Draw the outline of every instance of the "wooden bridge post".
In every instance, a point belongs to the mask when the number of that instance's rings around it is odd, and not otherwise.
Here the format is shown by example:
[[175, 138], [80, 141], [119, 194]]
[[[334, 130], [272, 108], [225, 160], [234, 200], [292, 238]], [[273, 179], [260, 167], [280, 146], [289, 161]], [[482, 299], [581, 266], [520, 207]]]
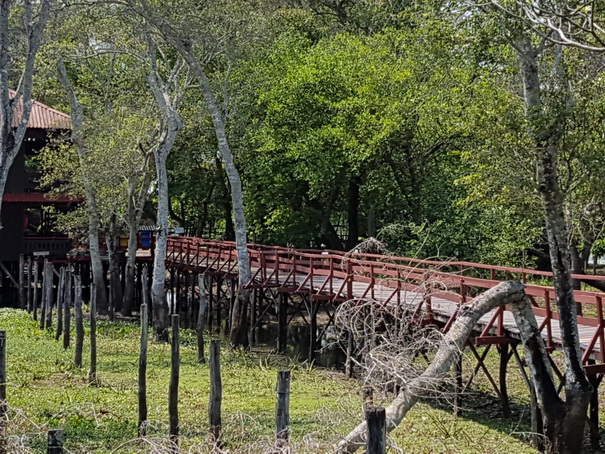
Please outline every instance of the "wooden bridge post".
[[205, 274], [205, 280], [206, 278], [205, 286], [208, 296], [208, 304], [207, 313], [206, 318], [207, 316], [207, 323], [208, 329], [211, 333], [213, 328], [214, 318], [213, 312], [214, 310], [213, 283], [213, 279], [211, 274]]
[[312, 295], [309, 295], [311, 313], [309, 314], [310, 318], [310, 333], [309, 356], [309, 361], [314, 361], [317, 348], [317, 315], [319, 303], [318, 301], [314, 301]]
[[507, 418], [510, 417], [510, 412], [509, 399], [507, 391], [506, 375], [509, 359], [510, 361], [509, 347], [508, 343], [503, 343], [498, 347], [500, 358], [499, 380], [500, 390], [500, 394], [502, 406], [503, 416]]
[[288, 293], [281, 292], [279, 297], [278, 316], [278, 333], [277, 344], [279, 353], [285, 353], [287, 349], [287, 325]]

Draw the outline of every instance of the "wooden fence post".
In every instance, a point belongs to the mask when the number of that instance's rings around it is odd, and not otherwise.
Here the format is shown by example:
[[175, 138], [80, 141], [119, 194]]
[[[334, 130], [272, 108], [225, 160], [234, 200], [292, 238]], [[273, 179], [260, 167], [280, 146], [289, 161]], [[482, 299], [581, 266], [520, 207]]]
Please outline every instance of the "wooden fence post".
[[60, 273], [59, 282], [57, 292], [57, 324], [55, 336], [55, 340], [59, 340], [62, 334], [63, 328], [63, 321], [64, 299], [65, 275], [65, 267], [60, 267]]
[[209, 359], [210, 379], [210, 395], [209, 410], [210, 430], [216, 444], [219, 445], [221, 426], [221, 413], [222, 391], [222, 384], [220, 368], [220, 340], [210, 340], [210, 355]]
[[365, 413], [367, 426], [367, 441], [366, 454], [386, 454], [386, 417], [385, 408], [380, 407], [367, 408]]
[[47, 287], [48, 283], [47, 282], [48, 278], [47, 277], [48, 259], [44, 259], [42, 271], [42, 279], [41, 298], [40, 307], [41, 305], [40, 321], [39, 325], [40, 329], [44, 329], [46, 324], [46, 309]]
[[278, 372], [277, 383], [276, 419], [276, 439], [287, 441], [289, 436], [289, 405], [291, 374], [290, 370], [283, 370]]
[[140, 436], [146, 435], [146, 423], [148, 416], [148, 412], [146, 394], [147, 390], [146, 383], [147, 357], [148, 345], [148, 306], [146, 300], [140, 307], [140, 326], [141, 330], [140, 339], [140, 351], [138, 375], [138, 406], [139, 418], [138, 427]]
[[2, 420], [3, 420], [7, 410], [6, 405], [6, 381], [7, 377], [6, 372], [6, 331], [2, 330], [0, 333], [0, 424]]
[[197, 323], [196, 330], [197, 337], [198, 357], [198, 362], [205, 363], [204, 340], [204, 330], [205, 320], [204, 316], [206, 309], [208, 305], [208, 295], [206, 289], [205, 282], [205, 278], [204, 274], [198, 275], [199, 295], [199, 307]]
[[63, 454], [64, 452], [63, 446], [64, 436], [64, 431], [61, 429], [57, 429], [53, 430], [49, 430], [48, 433], [47, 454]]
[[83, 342], [84, 340], [83, 315], [82, 310], [82, 289], [81, 276], [79, 275], [74, 276], [75, 298], [74, 302], [76, 331], [75, 342], [75, 351], [74, 362], [76, 367], [82, 367]]
[[172, 314], [171, 317], [172, 333], [171, 356], [171, 371], [169, 387], [169, 422], [170, 426], [169, 431], [171, 442], [178, 443], [179, 428], [178, 407], [178, 393], [180, 365], [180, 339], [179, 326], [180, 318], [178, 314]]
[[90, 319], [90, 367], [88, 377], [89, 383], [94, 384], [97, 378], [97, 356], [96, 333], [96, 316], [97, 294], [94, 281], [91, 285]]
[[70, 345], [71, 325], [71, 316], [72, 294], [72, 283], [73, 281], [71, 271], [68, 267], [65, 274], [64, 292], [63, 303], [64, 308], [63, 331], [63, 345], [64, 349], [68, 349]]

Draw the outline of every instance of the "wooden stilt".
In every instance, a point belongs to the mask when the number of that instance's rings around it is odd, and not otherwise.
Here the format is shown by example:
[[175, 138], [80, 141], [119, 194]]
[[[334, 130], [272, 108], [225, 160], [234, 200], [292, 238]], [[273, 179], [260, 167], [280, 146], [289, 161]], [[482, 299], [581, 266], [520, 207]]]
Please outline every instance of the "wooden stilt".
[[600, 441], [601, 439], [599, 431], [599, 400], [598, 389], [602, 376], [599, 378], [595, 373], [588, 376], [589, 381], [593, 387], [593, 389], [590, 400], [589, 415], [590, 425], [590, 437], [591, 447], [596, 450], [600, 449]]
[[279, 297], [278, 318], [278, 333], [277, 344], [279, 353], [285, 353], [287, 349], [287, 321], [288, 299], [288, 293], [280, 293]]
[[310, 304], [309, 306], [311, 311], [309, 315], [310, 319], [310, 326], [309, 333], [310, 337], [309, 350], [309, 361], [314, 361], [317, 348], [317, 320], [318, 302], [313, 300], [310, 296]]
[[510, 358], [509, 351], [509, 345], [505, 343], [500, 345], [499, 349], [500, 361], [499, 379], [500, 391], [500, 395], [502, 407], [503, 415], [506, 418], [510, 417], [511, 412], [510, 411], [509, 400], [507, 390], [506, 375], [508, 364]]

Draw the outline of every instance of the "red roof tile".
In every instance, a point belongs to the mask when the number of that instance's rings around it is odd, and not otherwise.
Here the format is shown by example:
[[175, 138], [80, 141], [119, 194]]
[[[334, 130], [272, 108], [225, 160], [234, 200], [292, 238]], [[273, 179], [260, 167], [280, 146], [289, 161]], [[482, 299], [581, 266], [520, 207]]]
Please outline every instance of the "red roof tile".
[[[70, 116], [39, 102], [34, 100], [33, 103], [28, 124], [28, 128], [41, 129], [70, 129], [71, 125]], [[15, 108], [15, 113], [13, 119], [13, 127], [17, 127], [21, 121], [22, 115], [22, 102], [19, 102]], [[10, 90], [10, 97], [13, 98], [16, 92], [14, 90]]]

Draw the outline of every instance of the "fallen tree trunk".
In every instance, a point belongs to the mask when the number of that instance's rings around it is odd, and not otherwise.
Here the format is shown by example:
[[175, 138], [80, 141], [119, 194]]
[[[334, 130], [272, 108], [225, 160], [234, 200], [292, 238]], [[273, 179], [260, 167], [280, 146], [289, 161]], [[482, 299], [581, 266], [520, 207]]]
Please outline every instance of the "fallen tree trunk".
[[[529, 305], [524, 290], [525, 286], [521, 282], [515, 281], [509, 281], [500, 284], [475, 298], [471, 302], [460, 307], [459, 315], [449, 331], [442, 339], [433, 361], [421, 375], [409, 382], [407, 386], [386, 409], [387, 431], [391, 431], [399, 425], [407, 413], [418, 401], [422, 396], [435, 389], [435, 386], [443, 381], [452, 364], [459, 359], [466, 343], [479, 319], [493, 309], [503, 305], [516, 303], [515, 307], [521, 307], [524, 303]], [[353, 453], [364, 446], [367, 429], [364, 421], [354, 429], [338, 444], [336, 451], [341, 454]]]

